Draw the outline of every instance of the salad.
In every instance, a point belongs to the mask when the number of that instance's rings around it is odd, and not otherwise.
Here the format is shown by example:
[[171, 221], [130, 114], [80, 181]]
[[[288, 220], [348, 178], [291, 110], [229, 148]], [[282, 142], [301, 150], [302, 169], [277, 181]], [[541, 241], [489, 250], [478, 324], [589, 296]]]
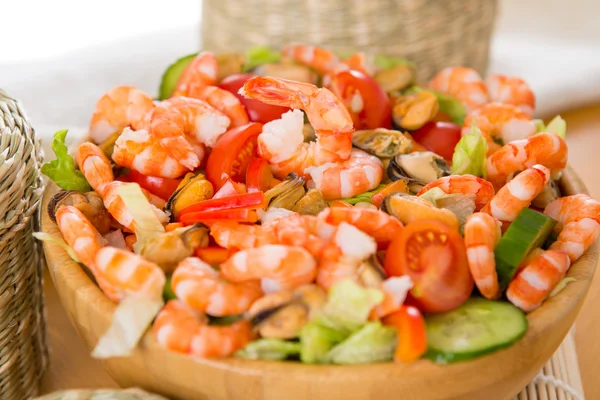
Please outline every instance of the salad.
[[512, 344], [527, 332], [527, 315], [569, 283], [566, 272], [600, 234], [600, 203], [584, 194], [563, 197], [557, 182], [567, 164], [566, 123], [558, 116], [548, 124], [532, 118], [536, 98], [524, 80], [495, 74], [483, 80], [476, 71], [465, 67], [447, 67], [427, 83], [415, 82], [415, 65], [405, 60], [359, 53], [345, 56], [314, 46], [292, 45], [279, 52], [261, 46], [245, 54], [215, 54], [204, 52], [180, 58], [164, 72], [157, 100], [132, 86], [116, 86], [99, 99], [91, 119], [88, 141], [79, 146], [73, 159], [65, 145], [66, 129], [55, 134], [53, 146], [57, 159], [44, 165], [42, 171], [62, 189], [52, 199], [47, 209], [63, 237], [36, 236], [60, 244], [85, 267], [108, 298], [118, 304], [112, 323], [92, 353], [100, 358], [128, 355], [148, 329], [163, 348], [201, 358], [235, 357], [315, 363], [351, 364], [393, 361], [407, 364], [423, 358], [445, 363], [471, 359]]

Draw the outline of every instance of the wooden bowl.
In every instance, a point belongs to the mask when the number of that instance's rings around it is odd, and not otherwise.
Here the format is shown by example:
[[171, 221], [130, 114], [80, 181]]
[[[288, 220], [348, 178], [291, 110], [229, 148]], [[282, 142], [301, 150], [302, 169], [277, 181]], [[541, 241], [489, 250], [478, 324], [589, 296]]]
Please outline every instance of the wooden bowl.
[[[249, 361], [238, 359], [213, 360], [209, 359], [197, 359], [165, 350], [156, 343], [151, 333], [146, 334], [131, 357], [106, 360], [103, 365], [120, 386], [138, 386], [174, 399], [251, 400], [374, 399], [381, 400], [401, 398], [405, 400], [472, 399], [504, 400], [511, 398], [527, 385], [556, 350], [571, 327], [587, 293], [598, 259], [598, 245], [594, 244], [570, 269], [568, 275], [577, 279], [556, 296], [547, 300], [542, 307], [528, 315], [529, 329], [524, 337], [508, 348], [474, 360], [447, 365], [438, 365], [424, 359], [409, 365], [401, 365], [392, 363], [348, 366], [308, 365], [292, 362]], [[48, 266], [62, 303], [69, 317], [88, 347], [92, 349], [109, 325], [115, 306], [88, 277], [80, 265], [72, 261], [61, 247], [45, 242], [44, 247]], [[561, 183], [566, 194], [587, 193], [586, 188], [573, 170], [567, 168]], [[43, 204], [42, 230], [53, 235], [61, 235], [45, 212], [48, 201], [57, 190], [55, 185], [46, 192]]]

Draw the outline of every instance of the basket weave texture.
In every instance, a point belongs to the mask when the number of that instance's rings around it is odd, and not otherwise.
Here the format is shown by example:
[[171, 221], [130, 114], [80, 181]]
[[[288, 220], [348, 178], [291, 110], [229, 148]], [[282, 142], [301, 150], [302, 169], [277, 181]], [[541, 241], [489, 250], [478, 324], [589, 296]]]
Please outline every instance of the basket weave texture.
[[419, 80], [427, 80], [444, 67], [461, 65], [471, 67], [485, 75], [488, 64], [490, 42], [496, 15], [498, 0], [245, 0], [203, 0], [202, 48], [216, 52], [243, 51], [254, 45], [267, 45], [278, 48], [291, 43], [304, 43], [341, 51], [362, 51], [376, 54], [405, 57], [417, 64]]
[[36, 394], [41, 377], [46, 367], [48, 356], [47, 352], [42, 279], [43, 266], [38, 245], [32, 235], [33, 230], [38, 230], [39, 219], [37, 214], [39, 202], [43, 191], [43, 182], [40, 172], [42, 153], [39, 141], [35, 140], [35, 133], [19, 103], [0, 90], [0, 400], [22, 400], [30, 398]]

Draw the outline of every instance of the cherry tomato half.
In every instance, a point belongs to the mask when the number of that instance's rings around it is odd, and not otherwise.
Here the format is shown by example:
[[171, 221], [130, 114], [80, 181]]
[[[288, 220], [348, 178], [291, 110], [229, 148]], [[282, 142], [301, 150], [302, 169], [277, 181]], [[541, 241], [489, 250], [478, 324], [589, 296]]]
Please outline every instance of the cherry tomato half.
[[346, 70], [335, 73], [332, 78], [331, 89], [342, 101], [353, 115], [353, 119], [355, 123], [355, 129], [373, 129], [382, 127], [391, 129], [391, 108], [390, 101], [387, 95], [375, 80], [371, 77], [362, 72], [354, 70]]
[[457, 230], [441, 222], [430, 220], [416, 220], [407, 224], [392, 241], [386, 252], [384, 267], [389, 276], [409, 275], [414, 284], [409, 293], [409, 301], [424, 312], [443, 312], [456, 308], [469, 298], [474, 286], [474, 282], [467, 264], [466, 250], [463, 239]]
[[448, 122], [433, 121], [426, 124], [418, 130], [412, 132], [412, 137], [427, 149], [441, 156], [447, 161], [451, 161], [456, 145], [461, 137], [461, 126]]
[[253, 158], [249, 164], [246, 174], [246, 185], [248, 192], [266, 191], [272, 187], [273, 179], [273, 174], [270, 165], [266, 160], [259, 158]]
[[395, 351], [394, 359], [398, 362], [409, 363], [417, 360], [427, 351], [427, 341], [425, 321], [421, 313], [417, 308], [410, 306], [402, 305], [399, 310], [383, 318], [382, 322], [385, 325], [396, 327], [398, 336], [398, 344]]
[[244, 181], [248, 164], [256, 154], [258, 136], [262, 131], [262, 124], [256, 122], [241, 126], [231, 129], [221, 136], [210, 153], [208, 157], [206, 169], [206, 177], [213, 185], [216, 190], [220, 189], [228, 179], [238, 182]]
[[182, 179], [174, 179], [142, 175], [142, 174], [134, 170], [130, 170], [127, 176], [128, 181], [138, 183], [143, 188], [147, 190], [151, 193], [163, 199], [168, 199], [177, 188]]
[[238, 93], [239, 90], [247, 80], [255, 75], [249, 74], [234, 74], [225, 78], [219, 83], [219, 87], [236, 95], [245, 108], [251, 121], [263, 123], [263, 124], [271, 121], [280, 118], [282, 114], [290, 110], [290, 108], [266, 104], [260, 101], [246, 98]]

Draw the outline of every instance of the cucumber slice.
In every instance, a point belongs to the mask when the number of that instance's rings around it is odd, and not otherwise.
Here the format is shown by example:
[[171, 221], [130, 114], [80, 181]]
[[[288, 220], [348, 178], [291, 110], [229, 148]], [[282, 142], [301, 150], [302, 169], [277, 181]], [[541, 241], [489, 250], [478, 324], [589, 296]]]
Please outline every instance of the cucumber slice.
[[171, 286], [171, 276], [170, 274], [166, 276], [166, 280], [165, 284], [163, 288], [163, 298], [165, 302], [169, 302], [168, 301], [177, 299], [177, 297], [173, 290]]
[[495, 255], [496, 269], [501, 290], [505, 289], [513, 278], [518, 268], [526, 256], [534, 249], [542, 246], [545, 242], [555, 226], [557, 222], [546, 215], [528, 208], [522, 210], [502, 237], [495, 249]]
[[524, 335], [528, 326], [525, 314], [519, 309], [508, 302], [494, 301], [481, 298], [471, 298], [460, 307], [456, 309], [445, 313], [428, 315], [425, 319], [427, 332], [428, 350], [424, 356], [438, 363], [448, 363], [471, 359], [507, 346], [513, 343]]
[[175, 88], [178, 80], [184, 70], [191, 61], [196, 57], [197, 53], [195, 53], [180, 58], [170, 65], [167, 69], [163, 74], [160, 85], [159, 90], [159, 100], [164, 100], [170, 98]]

